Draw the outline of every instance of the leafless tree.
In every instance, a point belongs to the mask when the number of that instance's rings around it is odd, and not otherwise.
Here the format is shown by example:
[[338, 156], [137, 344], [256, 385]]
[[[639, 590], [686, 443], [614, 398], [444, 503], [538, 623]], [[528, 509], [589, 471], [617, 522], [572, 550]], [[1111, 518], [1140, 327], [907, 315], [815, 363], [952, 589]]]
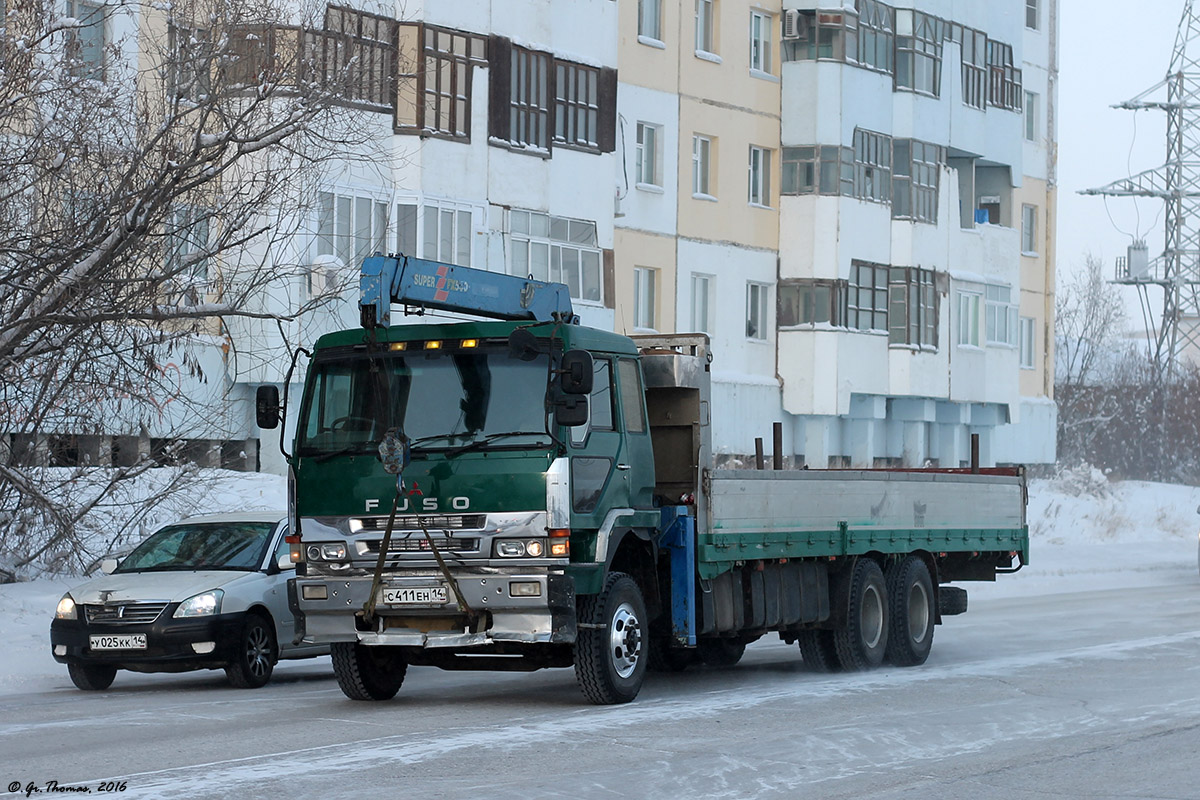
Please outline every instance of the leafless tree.
[[[276, 7], [273, 0], [196, 0], [104, 6], [72, 1], [77, 17], [58, 16], [58, 1], [9, 2], [0, 35], [0, 430], [13, 452], [0, 451], [0, 561], [77, 569], [94, 559], [79, 529], [90, 511], [120, 494], [116, 487], [150, 468], [150, 461], [91, 475], [87, 469], [52, 469], [20, 463], [21, 445], [52, 434], [110, 432], [117, 422], [133, 429], [162, 406], [180, 370], [204, 380], [197, 343], [219, 344], [235, 354], [255, 344], [238, 340], [228, 323], [238, 318], [287, 323], [337, 298], [336, 286], [298, 289], [305, 254], [296, 244], [322, 172], [370, 146], [352, 88], [365, 83], [351, 38], [323, 29], [324, 6], [310, 14]], [[74, 493], [85, 472], [90, 491]], [[163, 484], [150, 503], [172, 487]]]

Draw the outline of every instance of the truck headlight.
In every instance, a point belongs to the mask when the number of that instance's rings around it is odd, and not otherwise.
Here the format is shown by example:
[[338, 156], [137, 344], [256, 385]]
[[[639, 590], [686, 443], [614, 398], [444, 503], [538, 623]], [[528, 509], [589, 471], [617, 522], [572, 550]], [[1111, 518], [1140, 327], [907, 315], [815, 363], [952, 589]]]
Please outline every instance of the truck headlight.
[[526, 556], [531, 557], [541, 557], [545, 552], [545, 542], [541, 539], [530, 539], [528, 540], [500, 540], [495, 543], [495, 552], [498, 557], [507, 558], [514, 558]]
[[346, 559], [346, 545], [339, 543], [328, 543], [324, 544], [312, 544], [307, 547], [307, 554], [308, 560], [313, 561], [325, 560], [326, 561], [338, 561]]
[[76, 604], [68, 592], [61, 598], [57, 606], [55, 614], [55, 619], [73, 620], [77, 619], [77, 611]]
[[221, 603], [223, 596], [223, 590], [218, 589], [195, 595], [183, 601], [173, 614], [174, 618], [198, 617], [215, 615], [220, 613]]

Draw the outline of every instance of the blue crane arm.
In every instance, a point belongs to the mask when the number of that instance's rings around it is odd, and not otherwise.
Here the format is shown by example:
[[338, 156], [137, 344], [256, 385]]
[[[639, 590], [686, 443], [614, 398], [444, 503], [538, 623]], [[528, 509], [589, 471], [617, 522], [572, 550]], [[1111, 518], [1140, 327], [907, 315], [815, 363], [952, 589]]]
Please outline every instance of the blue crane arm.
[[573, 311], [568, 287], [561, 283], [553, 283], [403, 256], [376, 256], [365, 259], [361, 267], [360, 290], [360, 311], [363, 328], [384, 327], [390, 325], [390, 307], [392, 303], [469, 314], [502, 320], [559, 321], [577, 324], [578, 318]]

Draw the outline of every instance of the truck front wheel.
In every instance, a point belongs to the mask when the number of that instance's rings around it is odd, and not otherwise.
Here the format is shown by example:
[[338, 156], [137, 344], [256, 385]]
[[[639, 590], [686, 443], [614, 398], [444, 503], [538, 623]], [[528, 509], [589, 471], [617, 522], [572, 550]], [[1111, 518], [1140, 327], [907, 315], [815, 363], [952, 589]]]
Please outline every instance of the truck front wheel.
[[833, 638], [839, 664], [844, 670], [854, 671], [877, 667], [882, 663], [887, 646], [889, 625], [888, 618], [887, 587], [882, 570], [876, 562], [868, 558], [859, 558], [851, 571], [847, 601], [846, 619], [843, 625], [834, 631]]
[[354, 700], [388, 700], [395, 696], [401, 687], [407, 671], [407, 663], [398, 648], [383, 646], [365, 646], [356, 642], [339, 642], [331, 644], [331, 659], [339, 686], [347, 697]]
[[643, 682], [647, 666], [649, 642], [645, 625], [646, 611], [642, 594], [635, 581], [626, 574], [614, 572], [608, 576], [600, 593], [580, 598], [578, 608], [580, 629], [574, 648], [574, 661], [577, 680], [586, 699], [593, 704], [604, 705], [630, 702], [637, 696]]

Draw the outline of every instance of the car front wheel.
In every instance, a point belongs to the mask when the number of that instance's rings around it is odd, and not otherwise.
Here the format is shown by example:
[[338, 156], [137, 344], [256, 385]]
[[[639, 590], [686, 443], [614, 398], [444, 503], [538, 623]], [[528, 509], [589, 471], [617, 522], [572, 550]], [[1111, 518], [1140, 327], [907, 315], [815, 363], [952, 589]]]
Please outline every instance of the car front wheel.
[[68, 663], [69, 676], [76, 687], [82, 690], [89, 691], [105, 690], [113, 683], [117, 669], [112, 666], [76, 663]]
[[232, 659], [225, 669], [228, 680], [236, 688], [258, 688], [264, 685], [270, 680], [277, 657], [277, 650], [273, 626], [270, 620], [259, 614], [248, 614]]

